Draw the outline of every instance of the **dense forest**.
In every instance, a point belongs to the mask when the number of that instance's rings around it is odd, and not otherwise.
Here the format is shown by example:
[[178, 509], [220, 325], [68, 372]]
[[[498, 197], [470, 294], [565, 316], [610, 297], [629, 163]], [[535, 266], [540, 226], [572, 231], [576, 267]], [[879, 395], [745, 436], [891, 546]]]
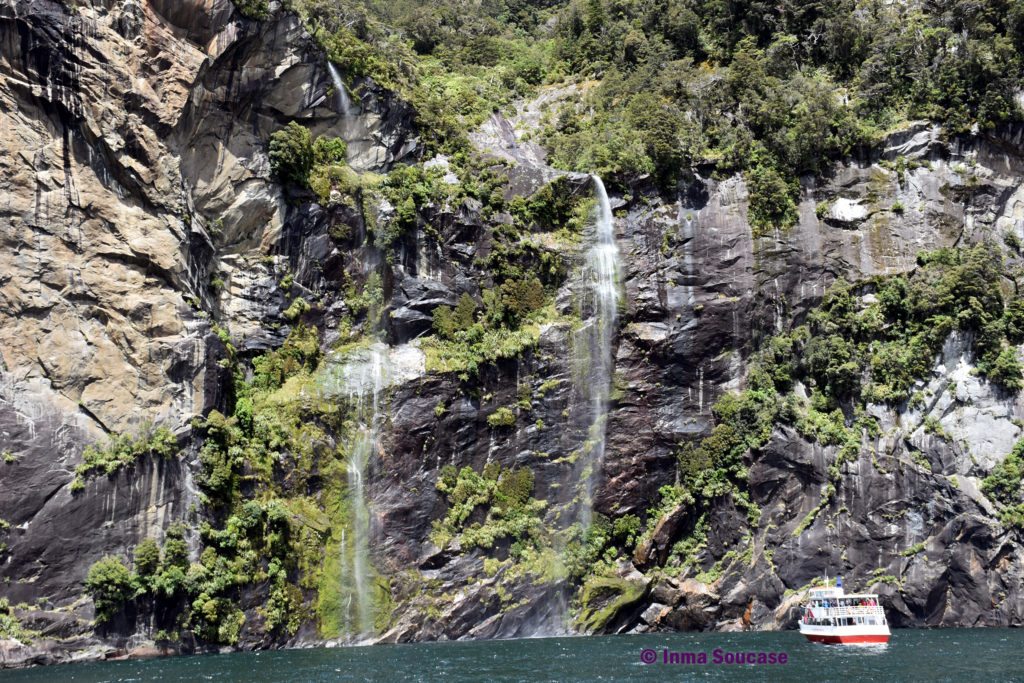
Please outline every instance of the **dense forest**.
[[917, 118], [940, 122], [951, 135], [977, 127], [985, 129], [1019, 118], [1015, 96], [1024, 42], [1024, 5], [1017, 2], [725, 2], [613, 2], [590, 0], [583, 2], [474, 3], [473, 13], [462, 3], [365, 3], [304, 1], [295, 3], [335, 60], [405, 93], [417, 108], [419, 125], [437, 150], [465, 149], [463, 132], [542, 85], [572, 80], [587, 84], [584, 97], [548, 113], [545, 127], [538, 133], [557, 167], [600, 174], [621, 184], [647, 173], [668, 190], [682, 173], [749, 174], [752, 192], [751, 221], [756, 229], [793, 223], [800, 175], [824, 173], [832, 160], [866, 152], [886, 134]]

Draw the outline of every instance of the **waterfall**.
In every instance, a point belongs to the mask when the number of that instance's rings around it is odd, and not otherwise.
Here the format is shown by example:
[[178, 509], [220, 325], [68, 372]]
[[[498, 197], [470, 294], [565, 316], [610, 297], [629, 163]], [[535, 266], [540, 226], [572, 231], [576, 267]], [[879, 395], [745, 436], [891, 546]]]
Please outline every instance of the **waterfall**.
[[[582, 325], [573, 335], [571, 352], [574, 388], [570, 422], [566, 433], [574, 449], [567, 460], [572, 463], [571, 478], [577, 485], [565, 487], [560, 518], [565, 525], [564, 530], [575, 529], [573, 533], [559, 534], [556, 538], [556, 550], [564, 563], [567, 559], [568, 544], [577, 533], [583, 543], [592, 524], [594, 488], [599, 481], [606, 449], [607, 416], [614, 368], [613, 341], [617, 323], [620, 294], [621, 270], [619, 251], [615, 239], [614, 220], [609, 199], [602, 181], [596, 174], [592, 181], [597, 202], [593, 235], [584, 256], [576, 291]], [[533, 635], [551, 636], [565, 633], [569, 626], [568, 585], [551, 596], [551, 603], [537, 615]]]
[[[390, 386], [411, 381], [425, 374], [425, 355], [415, 342], [392, 347], [378, 337], [354, 347], [331, 352], [324, 360], [324, 370], [319, 379], [319, 394], [325, 400], [344, 399], [346, 420], [345, 487], [342, 512], [333, 536], [339, 541], [336, 553], [332, 553], [330, 565], [339, 585], [337, 612], [339, 628], [350, 640], [364, 641], [376, 635], [379, 599], [385, 589], [377, 580], [378, 575], [372, 563], [371, 549], [374, 536], [371, 511], [372, 499], [367, 486], [374, 461], [383, 455], [383, 438], [387, 420], [387, 391]], [[337, 570], [333, 562], [337, 558]]]
[[365, 487], [365, 482], [368, 466], [375, 452], [380, 449], [381, 401], [387, 374], [388, 347], [382, 341], [371, 345], [343, 367], [343, 388], [351, 403], [356, 424], [346, 469], [351, 525], [347, 532], [343, 529], [341, 539], [341, 585], [348, 594], [344, 606], [344, 620], [349, 634], [359, 637], [372, 635], [374, 628], [373, 587], [369, 557], [370, 549], [370, 516]]
[[590, 415], [582, 474], [586, 495], [579, 510], [578, 519], [584, 532], [589, 529], [592, 518], [592, 499], [595, 482], [600, 473], [605, 453], [607, 413], [614, 363], [612, 343], [618, 317], [620, 273], [620, 258], [615, 238], [613, 213], [606, 190], [600, 177], [593, 175], [592, 179], [597, 201], [595, 237], [586, 254], [583, 272], [583, 292], [580, 316], [589, 321], [578, 333], [575, 348], [578, 382], [589, 404]]
[[353, 106], [340, 72], [334, 64], [328, 61], [328, 69], [335, 91], [339, 111], [343, 116], [347, 116], [352, 112]]
[[682, 242], [682, 248], [684, 264], [685, 287], [687, 304], [691, 309], [695, 306], [694, 286], [695, 274], [693, 254], [693, 248], [695, 233], [694, 218], [689, 211], [684, 212], [684, 205], [683, 198], [680, 194], [678, 201], [678, 211], [677, 222], [683, 227]]

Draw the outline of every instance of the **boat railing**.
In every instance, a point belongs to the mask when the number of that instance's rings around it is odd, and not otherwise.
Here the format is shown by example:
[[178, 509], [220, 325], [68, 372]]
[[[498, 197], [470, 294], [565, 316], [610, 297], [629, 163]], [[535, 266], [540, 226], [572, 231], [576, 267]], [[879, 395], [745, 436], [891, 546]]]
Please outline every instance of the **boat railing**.
[[854, 606], [850, 607], [839, 607], [817, 608], [813, 611], [817, 616], [823, 609], [825, 618], [833, 617], [840, 618], [874, 616], [879, 616], [884, 617], [884, 612], [881, 606]]

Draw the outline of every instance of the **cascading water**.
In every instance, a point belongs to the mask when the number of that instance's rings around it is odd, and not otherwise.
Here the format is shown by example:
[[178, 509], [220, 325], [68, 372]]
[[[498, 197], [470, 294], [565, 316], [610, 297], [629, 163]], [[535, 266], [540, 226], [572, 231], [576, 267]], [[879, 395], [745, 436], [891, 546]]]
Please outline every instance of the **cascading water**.
[[341, 535], [341, 584], [347, 595], [343, 599], [344, 621], [348, 633], [358, 638], [372, 635], [374, 628], [373, 590], [369, 559], [370, 545], [370, 515], [366, 497], [365, 482], [368, 466], [374, 454], [380, 447], [381, 399], [386, 380], [388, 348], [383, 342], [376, 342], [346, 363], [343, 369], [343, 388], [352, 404], [356, 427], [347, 464], [347, 480], [351, 527]]
[[594, 175], [592, 180], [597, 201], [595, 237], [586, 254], [583, 275], [584, 290], [581, 303], [581, 316], [588, 321], [579, 332], [575, 341], [575, 357], [578, 381], [589, 403], [590, 419], [583, 451], [584, 456], [582, 476], [586, 496], [578, 508], [577, 519], [584, 533], [589, 529], [592, 519], [592, 500], [594, 485], [605, 455], [607, 411], [614, 363], [612, 343], [618, 316], [620, 271], [619, 251], [615, 239], [613, 216], [609, 198], [601, 178]]
[[339, 71], [333, 63], [328, 62], [328, 70], [331, 77], [337, 99], [338, 110], [341, 114], [346, 116], [350, 114], [353, 108], [351, 100], [343, 80]]
[[[566, 487], [572, 498], [565, 501], [561, 519], [571, 533], [561, 535], [559, 553], [565, 562], [568, 542], [585, 540], [593, 519], [593, 494], [600, 475], [605, 454], [607, 417], [614, 365], [613, 341], [617, 323], [620, 294], [620, 257], [615, 239], [614, 220], [608, 195], [600, 177], [591, 176], [597, 203], [593, 238], [585, 254], [579, 282], [578, 297], [580, 317], [583, 324], [574, 336], [572, 344], [572, 361], [574, 372], [574, 398], [573, 415], [568, 433], [575, 443], [583, 442], [570, 456], [569, 461], [573, 463], [572, 478], [578, 483], [573, 487]], [[556, 602], [552, 608], [539, 616], [533, 635], [555, 635], [566, 632], [569, 618], [568, 593], [562, 591], [552, 597]]]

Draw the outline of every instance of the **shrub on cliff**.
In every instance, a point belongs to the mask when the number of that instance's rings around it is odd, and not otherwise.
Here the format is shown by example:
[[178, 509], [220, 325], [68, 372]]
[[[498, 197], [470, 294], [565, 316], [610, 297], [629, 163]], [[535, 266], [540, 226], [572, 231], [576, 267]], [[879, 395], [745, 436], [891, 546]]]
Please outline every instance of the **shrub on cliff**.
[[[458, 536], [464, 548], [478, 547], [487, 550], [492, 549], [499, 540], [506, 539], [511, 543], [510, 555], [521, 560], [527, 551], [540, 549], [544, 543], [541, 537], [543, 511], [548, 503], [531, 498], [535, 479], [532, 471], [526, 468], [505, 469], [493, 461], [480, 474], [468, 466], [458, 471], [452, 466], [444, 467], [437, 482], [437, 490], [446, 496], [450, 508], [443, 519], [434, 520], [431, 540], [442, 548]], [[467, 522], [476, 510], [487, 510], [484, 522]]]
[[321, 136], [317, 138], [313, 144], [313, 163], [320, 165], [328, 165], [345, 164], [347, 155], [347, 144], [342, 138]]
[[507, 407], [499, 407], [499, 408], [487, 417], [487, 423], [492, 428], [505, 428], [513, 426], [516, 421], [515, 413]]
[[159, 546], [153, 538], [145, 538], [135, 549], [133, 555], [136, 571], [140, 577], [150, 577], [154, 575], [160, 566], [160, 550]]
[[750, 196], [749, 211], [749, 221], [753, 229], [755, 236], [769, 233], [774, 228], [788, 228], [797, 221], [797, 212], [793, 188], [775, 169], [769, 166], [757, 166], [750, 171], [747, 177]]
[[73, 492], [80, 491], [84, 486], [84, 479], [90, 475], [101, 472], [110, 476], [122, 468], [133, 464], [140, 458], [144, 456], [170, 457], [178, 451], [177, 439], [167, 427], [147, 428], [135, 436], [124, 434], [111, 436], [105, 445], [90, 444], [83, 452], [83, 462], [76, 467], [76, 475], [71, 487]]
[[991, 472], [982, 482], [981, 489], [988, 497], [1005, 506], [1012, 506], [1023, 502], [1021, 494], [1021, 485], [1024, 478], [1024, 441], [1020, 441], [1014, 447], [1011, 453], [998, 465]]
[[94, 602], [97, 623], [101, 624], [110, 620], [122, 610], [127, 602], [135, 597], [139, 589], [137, 579], [118, 556], [105, 556], [90, 567], [85, 583], [85, 589]]
[[463, 293], [454, 309], [448, 306], [438, 306], [433, 313], [433, 328], [436, 333], [443, 338], [449, 340], [455, 339], [458, 333], [467, 331], [471, 328], [475, 321], [477, 305], [474, 299], [467, 293]]
[[269, 16], [269, 5], [268, 0], [234, 0], [234, 3], [241, 14], [247, 18], [259, 21], [266, 20]]
[[303, 186], [308, 184], [309, 175], [314, 163], [314, 151], [312, 135], [308, 129], [293, 120], [284, 128], [273, 133], [270, 140], [269, 155], [272, 171], [282, 182]]
[[987, 377], [992, 381], [1011, 391], [1017, 391], [1024, 387], [1024, 369], [1018, 359], [1016, 347], [1007, 347], [996, 353], [982, 369]]
[[37, 632], [28, 630], [23, 627], [10, 605], [8, 598], [0, 598], [0, 640], [6, 640], [11, 639], [19, 641], [25, 645], [31, 643], [32, 639], [41, 635]]
[[320, 357], [319, 339], [316, 328], [300, 324], [293, 327], [283, 345], [279, 348], [257, 357], [253, 361], [253, 370], [252, 387], [262, 390], [271, 390], [279, 388], [289, 377], [303, 370], [312, 370], [316, 368]]

